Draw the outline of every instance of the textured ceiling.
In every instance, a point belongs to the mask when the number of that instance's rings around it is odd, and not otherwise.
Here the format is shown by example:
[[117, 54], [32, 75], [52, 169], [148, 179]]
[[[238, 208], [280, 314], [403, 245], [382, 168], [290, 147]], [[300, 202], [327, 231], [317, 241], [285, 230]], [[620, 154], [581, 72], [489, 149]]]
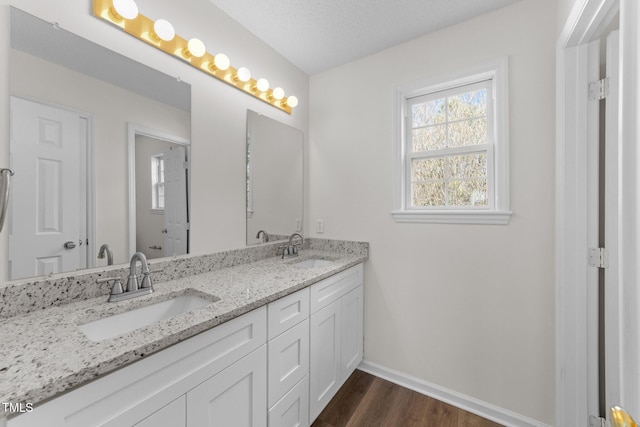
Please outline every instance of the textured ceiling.
[[277, 51], [303, 71], [310, 75], [326, 70], [423, 35], [514, 3], [520, 0], [211, 0], [211, 2]]

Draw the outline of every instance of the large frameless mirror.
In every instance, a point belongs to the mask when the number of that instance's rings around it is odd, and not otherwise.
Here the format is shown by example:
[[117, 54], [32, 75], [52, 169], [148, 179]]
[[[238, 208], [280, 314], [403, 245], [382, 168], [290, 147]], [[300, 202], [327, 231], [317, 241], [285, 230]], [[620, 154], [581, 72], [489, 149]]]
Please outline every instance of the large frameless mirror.
[[303, 225], [303, 153], [304, 137], [303, 132], [248, 109], [247, 121], [247, 245], [262, 243], [286, 238], [294, 232], [301, 232]]
[[[132, 252], [140, 249], [150, 258], [188, 252], [188, 235], [166, 223], [166, 217], [188, 222], [188, 160], [190, 133], [191, 86], [183, 82], [80, 37], [46, 21], [11, 7], [11, 48], [8, 68], [11, 98], [11, 167], [14, 171], [8, 221], [9, 239], [8, 279], [16, 279], [106, 265], [108, 261], [118, 264], [127, 262]], [[179, 185], [163, 181], [168, 176], [179, 180]], [[150, 203], [135, 207], [135, 199]], [[133, 145], [131, 140], [138, 137], [145, 140]], [[166, 172], [175, 166], [180, 172]]]

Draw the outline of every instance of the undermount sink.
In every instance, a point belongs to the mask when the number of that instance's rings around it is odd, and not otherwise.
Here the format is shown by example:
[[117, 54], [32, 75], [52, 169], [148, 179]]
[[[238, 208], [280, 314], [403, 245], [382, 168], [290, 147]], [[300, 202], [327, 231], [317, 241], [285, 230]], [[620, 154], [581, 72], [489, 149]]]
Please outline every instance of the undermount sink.
[[316, 268], [323, 267], [333, 262], [334, 261], [323, 259], [314, 258], [310, 258], [291, 264], [294, 266], [300, 268]]
[[198, 309], [219, 300], [216, 296], [209, 299], [190, 294], [186, 294], [177, 296], [165, 301], [142, 307], [137, 308], [121, 313], [79, 325], [80, 330], [92, 341], [100, 341], [111, 338], [177, 315]]

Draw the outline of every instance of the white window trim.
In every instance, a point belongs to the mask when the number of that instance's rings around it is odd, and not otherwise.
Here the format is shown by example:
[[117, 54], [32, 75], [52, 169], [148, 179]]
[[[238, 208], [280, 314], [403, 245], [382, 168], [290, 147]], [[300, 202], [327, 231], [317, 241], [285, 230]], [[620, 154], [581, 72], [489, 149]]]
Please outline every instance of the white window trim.
[[[509, 197], [508, 105], [508, 59], [504, 57], [497, 60], [459, 72], [439, 76], [395, 88], [394, 93], [394, 117], [393, 121], [394, 143], [394, 195], [392, 217], [398, 222], [430, 223], [489, 224], [504, 225], [509, 223], [511, 215]], [[489, 79], [493, 79], [493, 85], [495, 108], [494, 122], [495, 142], [493, 149], [494, 166], [493, 171], [495, 197], [493, 209], [450, 209], [446, 208], [424, 209], [410, 209], [406, 206], [408, 186], [411, 184], [406, 181], [407, 175], [405, 133], [406, 100], [429, 92], [433, 92], [473, 83]]]

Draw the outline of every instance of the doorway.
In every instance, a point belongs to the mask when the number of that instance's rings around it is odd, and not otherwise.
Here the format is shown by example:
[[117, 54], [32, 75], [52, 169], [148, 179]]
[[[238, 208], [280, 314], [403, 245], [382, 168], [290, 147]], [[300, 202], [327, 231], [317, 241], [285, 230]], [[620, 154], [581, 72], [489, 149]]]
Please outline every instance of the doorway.
[[136, 252], [142, 252], [149, 259], [187, 254], [189, 250], [189, 141], [175, 135], [129, 123], [128, 130], [129, 160], [129, 251], [131, 255]]
[[[635, 418], [640, 415], [638, 296], [636, 266], [639, 252], [636, 231], [640, 231], [640, 220], [638, 216], [637, 144], [639, 139], [636, 117], [639, 103], [638, 70], [639, 33], [637, 27], [640, 9], [636, 0], [577, 0], [558, 42], [557, 69], [558, 90], [557, 117], [557, 214], [556, 249], [557, 395], [556, 426], [599, 426], [608, 419], [610, 405], [623, 405]], [[615, 58], [615, 36], [609, 37], [617, 19], [620, 27], [619, 58]], [[600, 61], [600, 47], [607, 56], [605, 61]], [[601, 64], [607, 65], [601, 74]]]

